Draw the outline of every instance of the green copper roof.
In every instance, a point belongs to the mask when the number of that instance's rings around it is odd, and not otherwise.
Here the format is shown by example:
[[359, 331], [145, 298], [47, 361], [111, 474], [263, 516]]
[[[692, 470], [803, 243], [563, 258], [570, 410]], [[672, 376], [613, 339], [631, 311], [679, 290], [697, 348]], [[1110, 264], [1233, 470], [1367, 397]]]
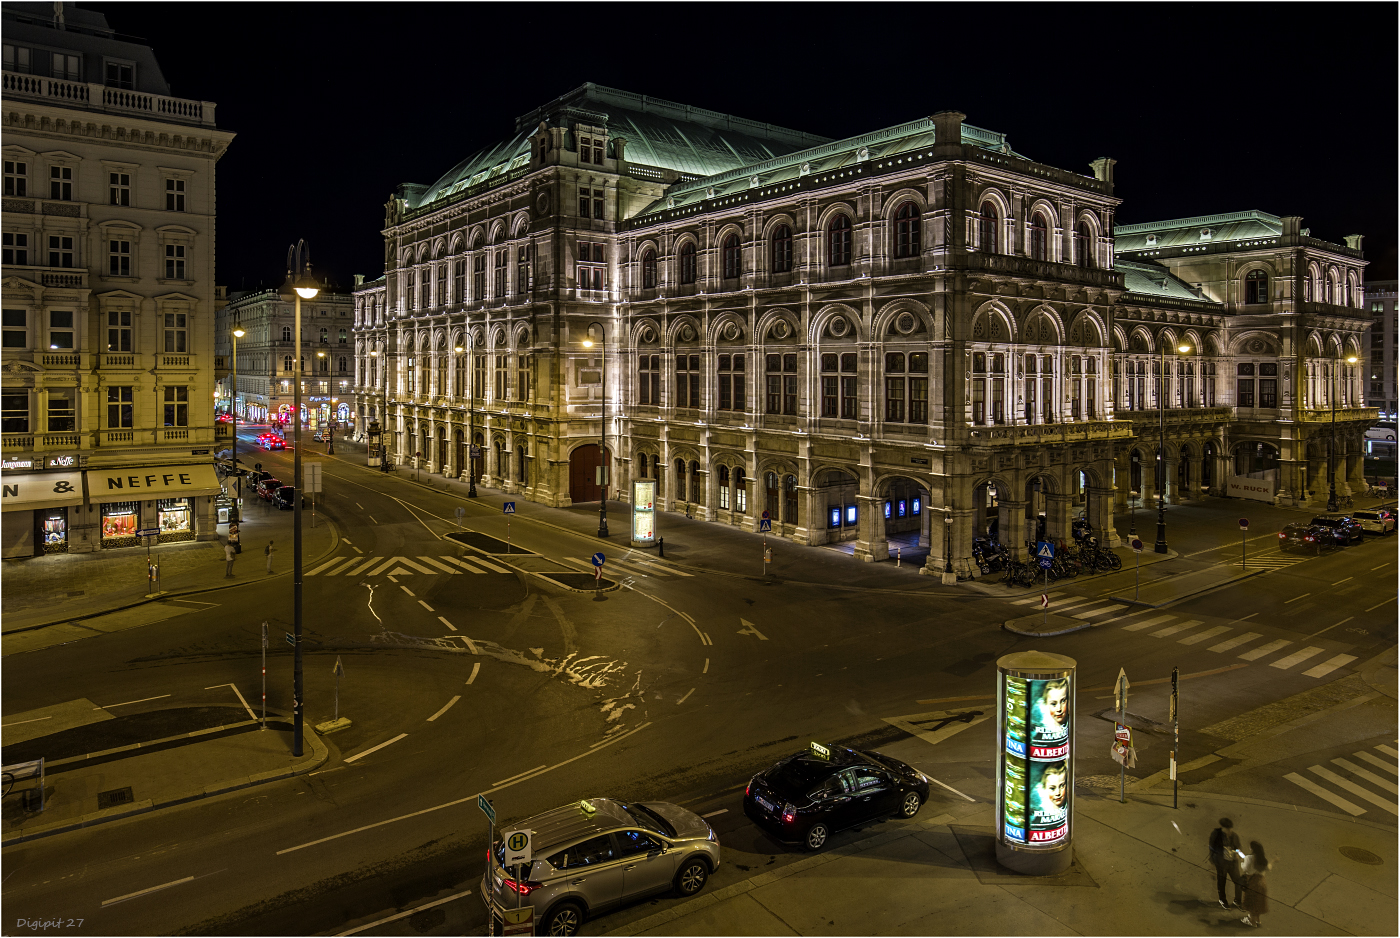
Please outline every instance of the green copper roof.
[[1114, 232], [1115, 252], [1133, 252], [1155, 248], [1172, 248], [1226, 241], [1237, 241], [1276, 237], [1282, 234], [1282, 222], [1279, 217], [1256, 210], [1116, 226]]
[[1185, 282], [1176, 277], [1165, 267], [1155, 263], [1118, 258], [1114, 262], [1114, 269], [1124, 275], [1125, 290], [1129, 293], [1172, 299], [1189, 300], [1200, 302], [1216, 302], [1206, 297], [1200, 296]]

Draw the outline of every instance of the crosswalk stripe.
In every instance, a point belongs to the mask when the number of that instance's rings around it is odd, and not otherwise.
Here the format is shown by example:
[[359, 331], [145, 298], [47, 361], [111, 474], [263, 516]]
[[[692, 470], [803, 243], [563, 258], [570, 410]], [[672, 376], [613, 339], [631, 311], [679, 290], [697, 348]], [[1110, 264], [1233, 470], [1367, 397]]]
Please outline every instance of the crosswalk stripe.
[[1334, 670], [1344, 666], [1357, 659], [1357, 656], [1344, 654], [1340, 654], [1304, 672], [1305, 676], [1316, 678], [1322, 677]]
[[1361, 808], [1306, 778], [1296, 773], [1289, 773], [1283, 778], [1342, 809], [1353, 816], [1357, 816], [1366, 813], [1366, 809]]
[[379, 557], [368, 558], [361, 566], [350, 571], [347, 575], [356, 576], [360, 574], [383, 559]]
[[344, 572], [350, 567], [354, 566], [358, 562], [360, 558], [356, 557], [346, 558], [342, 565], [327, 573], [328, 576], [338, 575]]
[[[1076, 603], [1075, 600], [1083, 599], [1083, 597], [1071, 597], [1060, 603], [1055, 602], [1051, 602], [1048, 607], [1060, 613], [1070, 612], [1071, 611], [1100, 603], [1103, 600], [1087, 600]], [[1075, 603], [1074, 605], [1065, 605], [1065, 603]]]
[[1279, 669], [1288, 669], [1322, 652], [1324, 648], [1317, 646], [1307, 646], [1288, 656], [1272, 662], [1270, 666]]
[[1374, 747], [1374, 748], [1394, 758], [1400, 759], [1400, 752], [1384, 744], [1380, 744]]
[[1074, 615], [1073, 618], [1078, 619], [1084, 619], [1103, 614], [1110, 614], [1128, 607], [1122, 604], [1112, 604], [1104, 608], [1094, 609]]
[[1394, 775], [1400, 775], [1400, 767], [1388, 763], [1365, 751], [1359, 751], [1353, 754], [1358, 758], [1384, 770]]
[[1334, 764], [1338, 765], [1360, 778], [1384, 790], [1400, 796], [1400, 787], [1395, 783], [1382, 778], [1367, 770], [1343, 758], [1335, 758], [1331, 760]]
[[389, 558], [371, 572], [370, 575], [375, 576], [382, 574], [386, 570], [396, 564], [399, 558]]
[[461, 571], [448, 566], [439, 561], [427, 556], [420, 555], [418, 559], [429, 565], [439, 568], [447, 573], [460, 575]]
[[1209, 647], [1207, 650], [1218, 653], [1222, 653], [1249, 642], [1262, 636], [1262, 633], [1256, 633], [1248, 632], [1239, 636]]
[[307, 572], [306, 575], [311, 576], [316, 575], [325, 570], [342, 562], [344, 558], [337, 557]]
[[460, 566], [468, 572], [475, 574], [483, 574], [486, 572], [467, 563], [462, 559], [454, 557], [448, 557], [444, 556], [444, 559]]
[[1224, 633], [1230, 630], [1228, 626], [1217, 626], [1178, 640], [1182, 644], [1195, 644]]
[[1187, 620], [1187, 621], [1167, 627], [1152, 633], [1152, 637], [1157, 638], [1163, 638], [1193, 627], [1202, 624], [1202, 620]]
[[1356, 796], [1371, 802], [1394, 815], [1400, 816], [1400, 806], [1370, 791], [1343, 778], [1330, 770], [1319, 765], [1309, 767], [1309, 771]]
[[1292, 643], [1291, 641], [1279, 639], [1237, 656], [1244, 660], [1252, 661], [1278, 650]]
[[496, 565], [484, 558], [478, 557], [473, 557], [472, 561], [481, 566], [498, 573], [511, 573], [511, 569]]
[[[1040, 602], [1040, 595], [1030, 597], [1012, 601], [1012, 604], [1019, 605], [1023, 605]], [[1056, 591], [1046, 594], [1053, 602], [1058, 597], [1064, 595], [1063, 591]]]
[[1169, 621], [1177, 617], [1173, 615], [1162, 615], [1149, 619], [1140, 621], [1123, 627], [1124, 631], [1139, 631]]

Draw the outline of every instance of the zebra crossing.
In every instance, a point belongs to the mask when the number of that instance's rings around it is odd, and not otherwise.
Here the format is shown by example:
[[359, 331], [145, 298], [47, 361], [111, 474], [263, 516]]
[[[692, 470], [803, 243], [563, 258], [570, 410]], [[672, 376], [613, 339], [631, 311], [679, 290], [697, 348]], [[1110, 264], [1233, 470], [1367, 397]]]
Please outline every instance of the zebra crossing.
[[[1357, 655], [1337, 654], [1320, 661], [1316, 660], [1327, 652], [1325, 646], [1298, 644], [1291, 640], [1278, 638], [1256, 644], [1265, 634], [1251, 631], [1237, 631], [1229, 625], [1208, 625], [1204, 620], [1186, 618], [1172, 614], [1155, 614], [1150, 611], [1120, 615], [1129, 606], [1110, 600], [1088, 598], [1059, 591], [1045, 594], [1049, 600], [1048, 609], [1058, 614], [1099, 625], [1122, 622], [1121, 631], [1145, 633], [1146, 637], [1173, 641], [1188, 646], [1202, 646], [1207, 642], [1219, 639], [1203, 649], [1216, 654], [1236, 653], [1238, 659], [1253, 663], [1277, 654], [1267, 665], [1280, 670], [1290, 670], [1307, 665], [1300, 673], [1309, 678], [1321, 678], [1357, 660]], [[1041, 603], [1040, 594], [1012, 601], [1013, 605], [1023, 606]]]
[[1371, 747], [1384, 755], [1378, 757], [1373, 751], [1361, 750], [1353, 753], [1353, 759], [1336, 757], [1329, 761], [1341, 772], [1319, 764], [1306, 769], [1313, 777], [1298, 773], [1287, 773], [1283, 778], [1354, 817], [1367, 813], [1371, 808], [1359, 805], [1358, 801], [1373, 805], [1395, 816], [1400, 816], [1400, 808], [1396, 797], [1400, 792], [1394, 777], [1400, 776], [1400, 752], [1388, 745], [1381, 744]]
[[511, 574], [512, 570], [480, 557], [465, 558], [443, 555], [438, 558], [421, 555], [414, 558], [400, 556], [392, 557], [338, 557], [322, 564], [307, 572], [305, 576], [362, 576], [399, 576], [419, 574], [440, 575], [485, 574], [489, 572]]
[[[617, 567], [626, 573], [648, 577], [668, 578], [673, 577], [690, 577], [694, 575], [669, 566], [663, 566], [644, 560], [633, 559], [623, 560], [608, 558], [605, 564], [605, 573]], [[590, 572], [593, 570], [591, 559], [585, 558], [566, 557], [561, 559], [565, 562], [584, 568]]]

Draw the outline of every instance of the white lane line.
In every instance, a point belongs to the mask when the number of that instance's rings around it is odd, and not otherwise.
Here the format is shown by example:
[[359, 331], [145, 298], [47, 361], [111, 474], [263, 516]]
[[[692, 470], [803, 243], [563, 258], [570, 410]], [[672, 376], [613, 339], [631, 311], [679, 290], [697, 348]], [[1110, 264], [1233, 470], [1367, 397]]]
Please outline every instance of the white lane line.
[[713, 646], [713, 642], [708, 633], [704, 633], [704, 642], [706, 645]]
[[[472, 655], [478, 655], [479, 651], [473, 642], [470, 637], [463, 635], [462, 637]], [[473, 673], [475, 674], [475, 669]]]
[[708, 670], [710, 659], [706, 657], [705, 661], [704, 666], [702, 670], [702, 674], [708, 673]]
[[424, 608], [431, 613], [436, 611], [424, 601], [420, 599], [418, 602]]
[[1248, 632], [1234, 638], [1209, 647], [1207, 650], [1218, 653], [1222, 653], [1261, 637], [1263, 633], [1256, 633]]
[[363, 506], [358, 503], [356, 503], [356, 507], [359, 509], [363, 511]]
[[1218, 626], [1177, 640], [1182, 644], [1192, 645], [1217, 636], [1230, 630], [1228, 626]]
[[1252, 661], [1271, 653], [1279, 650], [1292, 643], [1291, 641], [1279, 639], [1244, 653], [1238, 656], [1240, 659]]
[[929, 777], [930, 781], [966, 800], [966, 801], [976, 803], [975, 799], [949, 786], [934, 778]]
[[407, 733], [402, 733], [397, 736], [385, 742], [356, 754], [345, 758], [344, 762], [349, 763], [364, 757], [406, 737]]
[[347, 538], [342, 536], [341, 539], [344, 543], [349, 544], [353, 543]]
[[1371, 802], [1394, 815], [1400, 816], [1400, 806], [1393, 802], [1345, 779], [1328, 769], [1319, 765], [1309, 767], [1309, 771], [1356, 796]]
[[469, 677], [465, 683], [469, 685], [473, 683], [479, 673], [480, 667], [480, 662], [475, 662], [473, 665], [472, 671]]
[[[171, 694], [164, 694], [152, 697], [99, 707], [94, 707], [93, 710], [100, 710], [129, 705], [163, 698], [171, 696]], [[38, 719], [49, 719], [47, 717]], [[5, 724], [8, 725], [18, 725], [16, 724]], [[34, 722], [32, 721], [24, 721], [27, 722]]]
[[346, 575], [356, 576], [362, 573], [379, 562], [384, 558], [378, 557], [372, 557], [362, 565], [351, 571]]
[[442, 708], [433, 715], [427, 719], [427, 722], [432, 722], [445, 713], [449, 709], [460, 699], [460, 695], [455, 695]]
[[692, 627], [701, 641], [703, 646], [705, 644], [705, 640], [704, 633], [701, 632], [694, 622], [688, 620]]
[[683, 704], [694, 692], [696, 688], [692, 687], [690, 690], [677, 701], [677, 705]]
[[[275, 855], [282, 855], [344, 837], [433, 812], [446, 808], [468, 803], [474, 804], [478, 796], [491, 794], [503, 788], [513, 786], [536, 776], [530, 775], [515, 781], [506, 783], [483, 792], [368, 825], [277, 851]], [[629, 731], [618, 735], [607, 741], [599, 749], [591, 749], [540, 771], [550, 772], [597, 752], [652, 725], [649, 721]]]
[[105, 900], [101, 903], [101, 907], [104, 907], [149, 894], [194, 880], [194, 876], [188, 876], [182, 879], [155, 886], [125, 895]]
[[412, 597], [416, 598], [416, 594], [413, 593], [406, 585], [400, 584], [402, 590]]
[[1365, 751], [1359, 751], [1353, 754], [1358, 758], [1386, 771], [1393, 775], [1400, 775], [1400, 767], [1388, 763]]
[[546, 765], [541, 765], [493, 783], [493, 787], [522, 778], [527, 775], [537, 772], [541, 769], [546, 768]]
[[354, 549], [358, 554], [363, 555], [364, 551], [357, 546], [351, 545], [353, 550]]
[[718, 809], [718, 810], [706, 813], [701, 815], [701, 817], [706, 819], [712, 817], [717, 816], [721, 814], [727, 813], [729, 809]]
[[[52, 715], [23, 721], [18, 721], [13, 723], [3, 724], [5, 728], [51, 719]], [[105, 709], [100, 707], [95, 709]]]
[[342, 562], [344, 558], [337, 557], [306, 572], [305, 576], [314, 576]]
[[464, 561], [458, 558], [445, 556], [442, 558], [463, 567], [468, 572], [475, 574], [482, 574], [486, 572], [468, 564]]
[[1349, 576], [1333, 583], [1331, 585], [1335, 586], [1353, 579], [1355, 578]]
[[1123, 627], [1123, 631], [1139, 631], [1169, 621], [1177, 617], [1173, 615], [1163, 615], [1140, 621]]
[[373, 523], [378, 524], [377, 520], [371, 515], [367, 515]]
[[1365, 610], [1365, 612], [1369, 612], [1395, 601], [1397, 597], [1392, 596]]
[[1333, 758], [1332, 762], [1362, 779], [1369, 782], [1377, 787], [1395, 794], [1400, 794], [1400, 787], [1396, 783], [1383, 778], [1343, 758]]
[[1316, 678], [1322, 677], [1334, 670], [1356, 660], [1357, 656], [1340, 654], [1304, 672], [1305, 676]]
[[1295, 597], [1285, 602], [1284, 604], [1289, 604], [1297, 601], [1312, 594], [1308, 592]]
[[1203, 620], [1188, 620], [1181, 623], [1167, 627], [1152, 633], [1152, 637], [1157, 638], [1163, 638], [1177, 633], [1201, 624]]
[[439, 621], [441, 622], [451, 630], [453, 631], [457, 631], [456, 627], [442, 616], [438, 616]]
[[1282, 777], [1287, 780], [1338, 807], [1352, 816], [1358, 816], [1367, 812], [1366, 810], [1334, 794], [1329, 790], [1296, 773], [1290, 773]]
[[430, 902], [379, 920], [338, 933], [337, 938], [358, 934], [371, 928], [407, 917], [417, 913], [471, 894], [471, 889], [450, 896]]
[[1322, 652], [1323, 648], [1319, 646], [1307, 646], [1285, 657], [1272, 662], [1269, 666], [1280, 669], [1288, 669]]
[[1400, 758], [1400, 752], [1384, 744], [1381, 744], [1374, 747], [1378, 750], [1394, 758]]
[[497, 565], [481, 557], [473, 557], [472, 560], [475, 564], [486, 568], [495, 572], [508, 574], [512, 572], [510, 569]]
[[249, 714], [251, 719], [256, 720], [258, 719], [234, 684], [228, 683], [229, 684], [213, 685], [204, 689], [214, 689], [226, 686], [232, 688], [235, 693]]
[[418, 559], [429, 565], [436, 567], [450, 574], [461, 575], [462, 571], [446, 565], [440, 561], [428, 556], [419, 555]]
[[1375, 571], [1381, 569], [1390, 565], [1390, 563], [1385, 563], [1375, 567], [1369, 569], [1371, 573]]
[[1349, 617], [1310, 635], [1306, 638], [1310, 639], [1331, 630], [1352, 620], [1355, 616], [1349, 616]]
[[1101, 615], [1111, 614], [1128, 607], [1126, 605], [1116, 604], [1103, 608], [1095, 609], [1074, 615], [1073, 618], [1083, 620], [1094, 616]]
[[332, 576], [341, 574], [357, 563], [362, 558], [356, 557], [345, 558], [343, 565], [326, 574]]

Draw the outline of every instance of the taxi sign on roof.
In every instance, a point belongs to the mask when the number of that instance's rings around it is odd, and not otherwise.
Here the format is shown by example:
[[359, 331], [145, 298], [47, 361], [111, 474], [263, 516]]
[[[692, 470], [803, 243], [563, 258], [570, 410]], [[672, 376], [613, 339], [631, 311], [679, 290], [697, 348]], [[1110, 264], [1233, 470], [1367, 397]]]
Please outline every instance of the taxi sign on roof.
[[586, 815], [593, 815], [596, 811], [596, 807], [591, 804], [588, 800], [580, 800], [579, 805], [582, 812]]
[[830, 760], [831, 753], [829, 748], [817, 742], [810, 742], [810, 751], [812, 755], [826, 761]]

